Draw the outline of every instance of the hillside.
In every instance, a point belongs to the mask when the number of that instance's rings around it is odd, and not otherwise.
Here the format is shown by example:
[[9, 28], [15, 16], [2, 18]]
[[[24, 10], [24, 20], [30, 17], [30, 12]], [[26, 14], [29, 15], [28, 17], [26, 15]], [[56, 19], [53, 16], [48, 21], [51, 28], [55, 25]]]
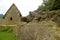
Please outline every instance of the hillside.
[[3, 16], [3, 14], [0, 14], [0, 18], [4, 17]]

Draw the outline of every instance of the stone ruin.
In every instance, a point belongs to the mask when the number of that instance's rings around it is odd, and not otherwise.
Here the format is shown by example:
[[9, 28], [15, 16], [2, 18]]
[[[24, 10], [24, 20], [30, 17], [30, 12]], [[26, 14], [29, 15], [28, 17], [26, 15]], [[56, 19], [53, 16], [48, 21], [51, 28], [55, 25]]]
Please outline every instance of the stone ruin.
[[60, 14], [60, 10], [56, 11], [57, 10], [53, 11], [42, 11], [44, 12], [40, 11], [37, 11], [29, 12], [30, 14], [28, 16], [24, 17], [23, 18], [20, 12], [16, 6], [14, 5], [16, 4], [13, 4], [6, 13], [0, 20], [0, 26], [12, 26], [14, 31], [13, 31], [15, 35], [20, 37], [20, 40], [56, 40], [54, 33], [55, 33], [53, 29], [49, 27], [50, 26], [43, 22], [44, 21], [52, 21], [58, 23], [60, 22], [59, 18], [56, 20], [57, 17], [60, 17], [59, 14], [60, 16], [59, 12]]

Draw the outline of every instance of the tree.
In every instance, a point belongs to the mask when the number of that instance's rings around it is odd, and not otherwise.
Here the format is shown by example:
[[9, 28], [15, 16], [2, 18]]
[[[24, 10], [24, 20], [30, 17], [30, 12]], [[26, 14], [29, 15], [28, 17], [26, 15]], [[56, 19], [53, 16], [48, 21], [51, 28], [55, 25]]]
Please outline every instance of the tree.
[[55, 10], [60, 9], [60, 0], [43, 0], [43, 4], [40, 6], [39, 6], [38, 10]]

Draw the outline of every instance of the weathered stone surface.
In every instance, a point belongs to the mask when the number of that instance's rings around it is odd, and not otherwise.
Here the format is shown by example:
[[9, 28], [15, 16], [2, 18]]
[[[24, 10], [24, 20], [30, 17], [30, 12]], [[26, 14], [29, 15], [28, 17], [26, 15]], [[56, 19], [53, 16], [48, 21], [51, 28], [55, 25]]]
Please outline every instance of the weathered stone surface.
[[28, 23], [28, 24], [20, 28], [20, 39], [23, 40], [56, 40], [54, 36], [54, 30], [48, 27], [48, 25], [37, 23]]

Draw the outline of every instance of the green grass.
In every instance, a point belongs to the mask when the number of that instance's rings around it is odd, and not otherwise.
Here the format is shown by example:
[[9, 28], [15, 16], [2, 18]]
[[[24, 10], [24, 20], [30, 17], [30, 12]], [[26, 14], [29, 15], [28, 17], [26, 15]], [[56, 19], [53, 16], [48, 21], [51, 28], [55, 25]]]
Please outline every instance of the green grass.
[[6, 28], [1, 28], [0, 31], [0, 40], [20, 40], [18, 39], [20, 38], [16, 37], [15, 36], [12, 31], [13, 31], [12, 28], [8, 27], [4, 27]]

